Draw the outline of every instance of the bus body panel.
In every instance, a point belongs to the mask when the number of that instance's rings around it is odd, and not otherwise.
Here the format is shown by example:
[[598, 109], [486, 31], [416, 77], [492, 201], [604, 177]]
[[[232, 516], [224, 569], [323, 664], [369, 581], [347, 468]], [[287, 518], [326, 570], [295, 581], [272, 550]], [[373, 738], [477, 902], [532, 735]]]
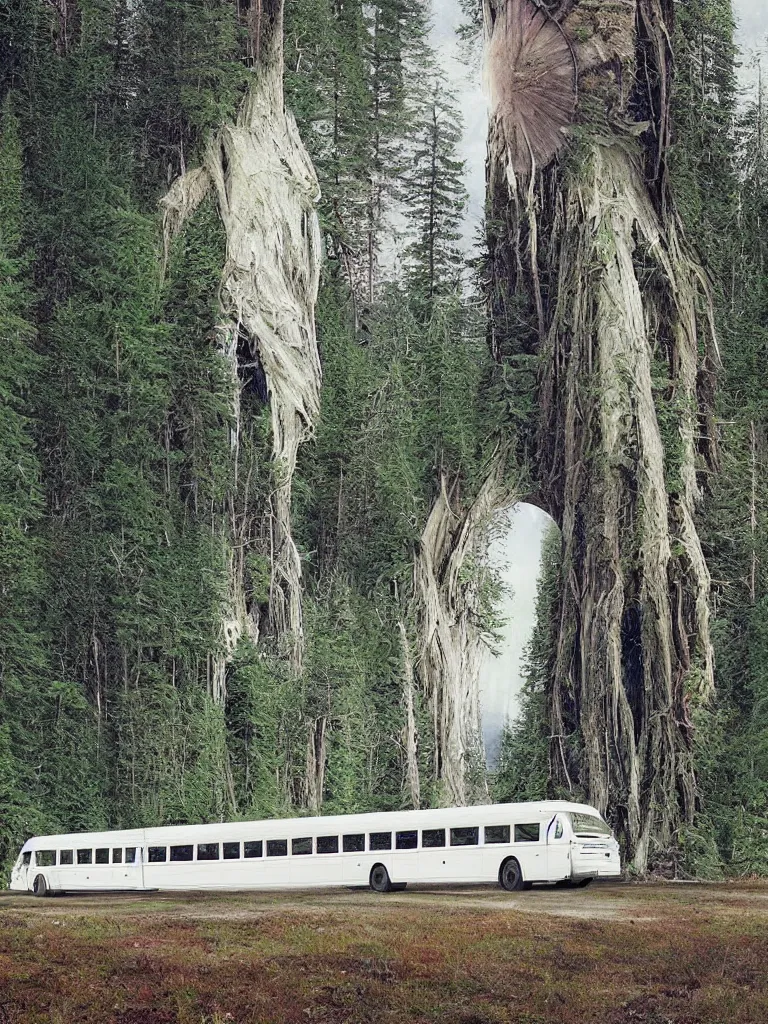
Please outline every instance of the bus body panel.
[[[566, 878], [618, 877], [621, 872], [618, 845], [594, 807], [562, 801], [542, 802], [275, 820], [158, 827], [107, 832], [35, 837], [26, 843], [12, 872], [11, 889], [30, 891], [38, 874], [43, 876], [50, 891], [126, 890], [271, 889], [346, 885], [367, 886], [374, 864], [384, 864], [393, 883], [464, 884], [497, 881], [502, 863], [509, 857], [517, 858], [525, 881], [551, 882]], [[371, 850], [371, 834], [391, 832], [391, 849]], [[569, 821], [574, 814], [580, 823], [595, 821], [594, 834], [575, 834]], [[366, 849], [344, 851], [344, 836], [356, 841], [363, 835]], [[423, 846], [424, 830], [429, 830], [431, 843], [443, 829], [445, 846]], [[402, 841], [412, 843], [414, 831], [417, 835], [417, 848], [397, 849], [398, 833], [407, 833]], [[338, 852], [317, 852], [317, 839], [334, 845]], [[510, 841], [485, 841], [486, 828], [496, 830], [488, 834]], [[306, 839], [311, 839], [311, 854], [292, 851], [307, 848]], [[54, 858], [55, 864], [37, 863], [36, 854], [43, 860]], [[261, 854], [245, 856], [246, 845]], [[135, 861], [123, 862], [135, 848]], [[224, 858], [224, 844], [228, 844], [230, 860]], [[153, 860], [164, 850], [165, 861]], [[63, 852], [74, 862], [62, 863]], [[96, 863], [105, 857], [109, 853], [109, 863]], [[90, 856], [89, 864], [78, 861]]]
[[449, 863], [449, 848], [423, 848], [419, 850], [419, 869], [420, 879], [426, 883], [437, 884], [449, 881], [450, 870]]

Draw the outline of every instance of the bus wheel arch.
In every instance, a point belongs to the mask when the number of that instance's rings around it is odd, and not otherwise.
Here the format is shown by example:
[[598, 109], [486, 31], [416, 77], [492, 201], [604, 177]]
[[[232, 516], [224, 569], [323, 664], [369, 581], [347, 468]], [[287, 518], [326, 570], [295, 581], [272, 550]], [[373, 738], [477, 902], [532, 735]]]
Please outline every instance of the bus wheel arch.
[[498, 876], [499, 883], [502, 888], [508, 891], [519, 891], [525, 888], [525, 884], [521, 867], [518, 860], [515, 857], [511, 856], [505, 859], [500, 866]]
[[38, 874], [34, 878], [32, 891], [36, 897], [44, 897], [49, 895], [49, 889], [44, 875]]
[[391, 891], [392, 885], [388, 870], [384, 864], [378, 863], [371, 868], [369, 879], [369, 885], [375, 892], [384, 893]]

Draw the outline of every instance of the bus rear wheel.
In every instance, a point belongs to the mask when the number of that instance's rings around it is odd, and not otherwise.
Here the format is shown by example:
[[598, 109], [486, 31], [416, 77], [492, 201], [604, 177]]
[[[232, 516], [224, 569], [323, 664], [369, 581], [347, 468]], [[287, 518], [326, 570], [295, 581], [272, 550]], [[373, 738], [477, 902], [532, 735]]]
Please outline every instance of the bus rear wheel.
[[514, 858], [509, 858], [502, 863], [499, 873], [499, 882], [502, 888], [508, 891], [519, 891], [525, 887], [522, 872], [518, 861]]
[[389, 892], [392, 888], [392, 884], [387, 870], [385, 866], [381, 864], [375, 864], [371, 871], [369, 880], [371, 888], [375, 891], [381, 893]]
[[43, 897], [47, 896], [49, 891], [44, 876], [39, 874], [35, 878], [33, 884], [33, 894], [38, 897]]

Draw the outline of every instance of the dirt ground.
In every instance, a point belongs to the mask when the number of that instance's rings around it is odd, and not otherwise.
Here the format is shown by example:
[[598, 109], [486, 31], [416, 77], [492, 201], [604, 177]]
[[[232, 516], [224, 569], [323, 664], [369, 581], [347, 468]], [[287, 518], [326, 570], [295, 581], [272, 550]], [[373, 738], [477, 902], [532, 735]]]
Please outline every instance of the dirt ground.
[[421, 887], [383, 896], [367, 891], [336, 890], [303, 892], [67, 896], [44, 900], [0, 892], [0, 1024], [23, 1022], [138, 1024], [292, 1024], [296, 1022], [455, 1022], [459, 1024], [574, 1024], [587, 1021], [622, 1024], [768, 1024], [768, 884], [755, 883], [667, 884], [601, 884], [582, 890], [537, 889], [515, 895], [484, 887], [442, 889]]

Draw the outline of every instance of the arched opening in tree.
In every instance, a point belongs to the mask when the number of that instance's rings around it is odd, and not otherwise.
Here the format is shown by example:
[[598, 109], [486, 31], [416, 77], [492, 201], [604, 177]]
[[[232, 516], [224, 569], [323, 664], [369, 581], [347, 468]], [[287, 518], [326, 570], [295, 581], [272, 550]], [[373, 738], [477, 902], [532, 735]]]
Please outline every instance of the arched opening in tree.
[[[487, 560], [496, 590], [497, 617], [482, 661], [480, 673], [480, 698], [484, 745], [488, 770], [494, 774], [510, 734], [522, 729], [528, 701], [527, 693], [535, 691], [537, 701], [548, 678], [547, 655], [551, 641], [547, 610], [551, 592], [557, 581], [552, 579], [551, 564], [556, 553], [559, 570], [560, 531], [550, 516], [540, 507], [524, 500], [501, 510], [492, 523], [489, 531]], [[534, 798], [539, 799], [546, 795], [546, 781], [539, 777]], [[511, 794], [503, 793], [502, 798], [507, 799]], [[524, 773], [530, 766], [521, 766]], [[516, 791], [514, 798], [523, 798]], [[537, 737], [541, 730], [535, 725]], [[531, 787], [524, 791], [531, 795]]]

